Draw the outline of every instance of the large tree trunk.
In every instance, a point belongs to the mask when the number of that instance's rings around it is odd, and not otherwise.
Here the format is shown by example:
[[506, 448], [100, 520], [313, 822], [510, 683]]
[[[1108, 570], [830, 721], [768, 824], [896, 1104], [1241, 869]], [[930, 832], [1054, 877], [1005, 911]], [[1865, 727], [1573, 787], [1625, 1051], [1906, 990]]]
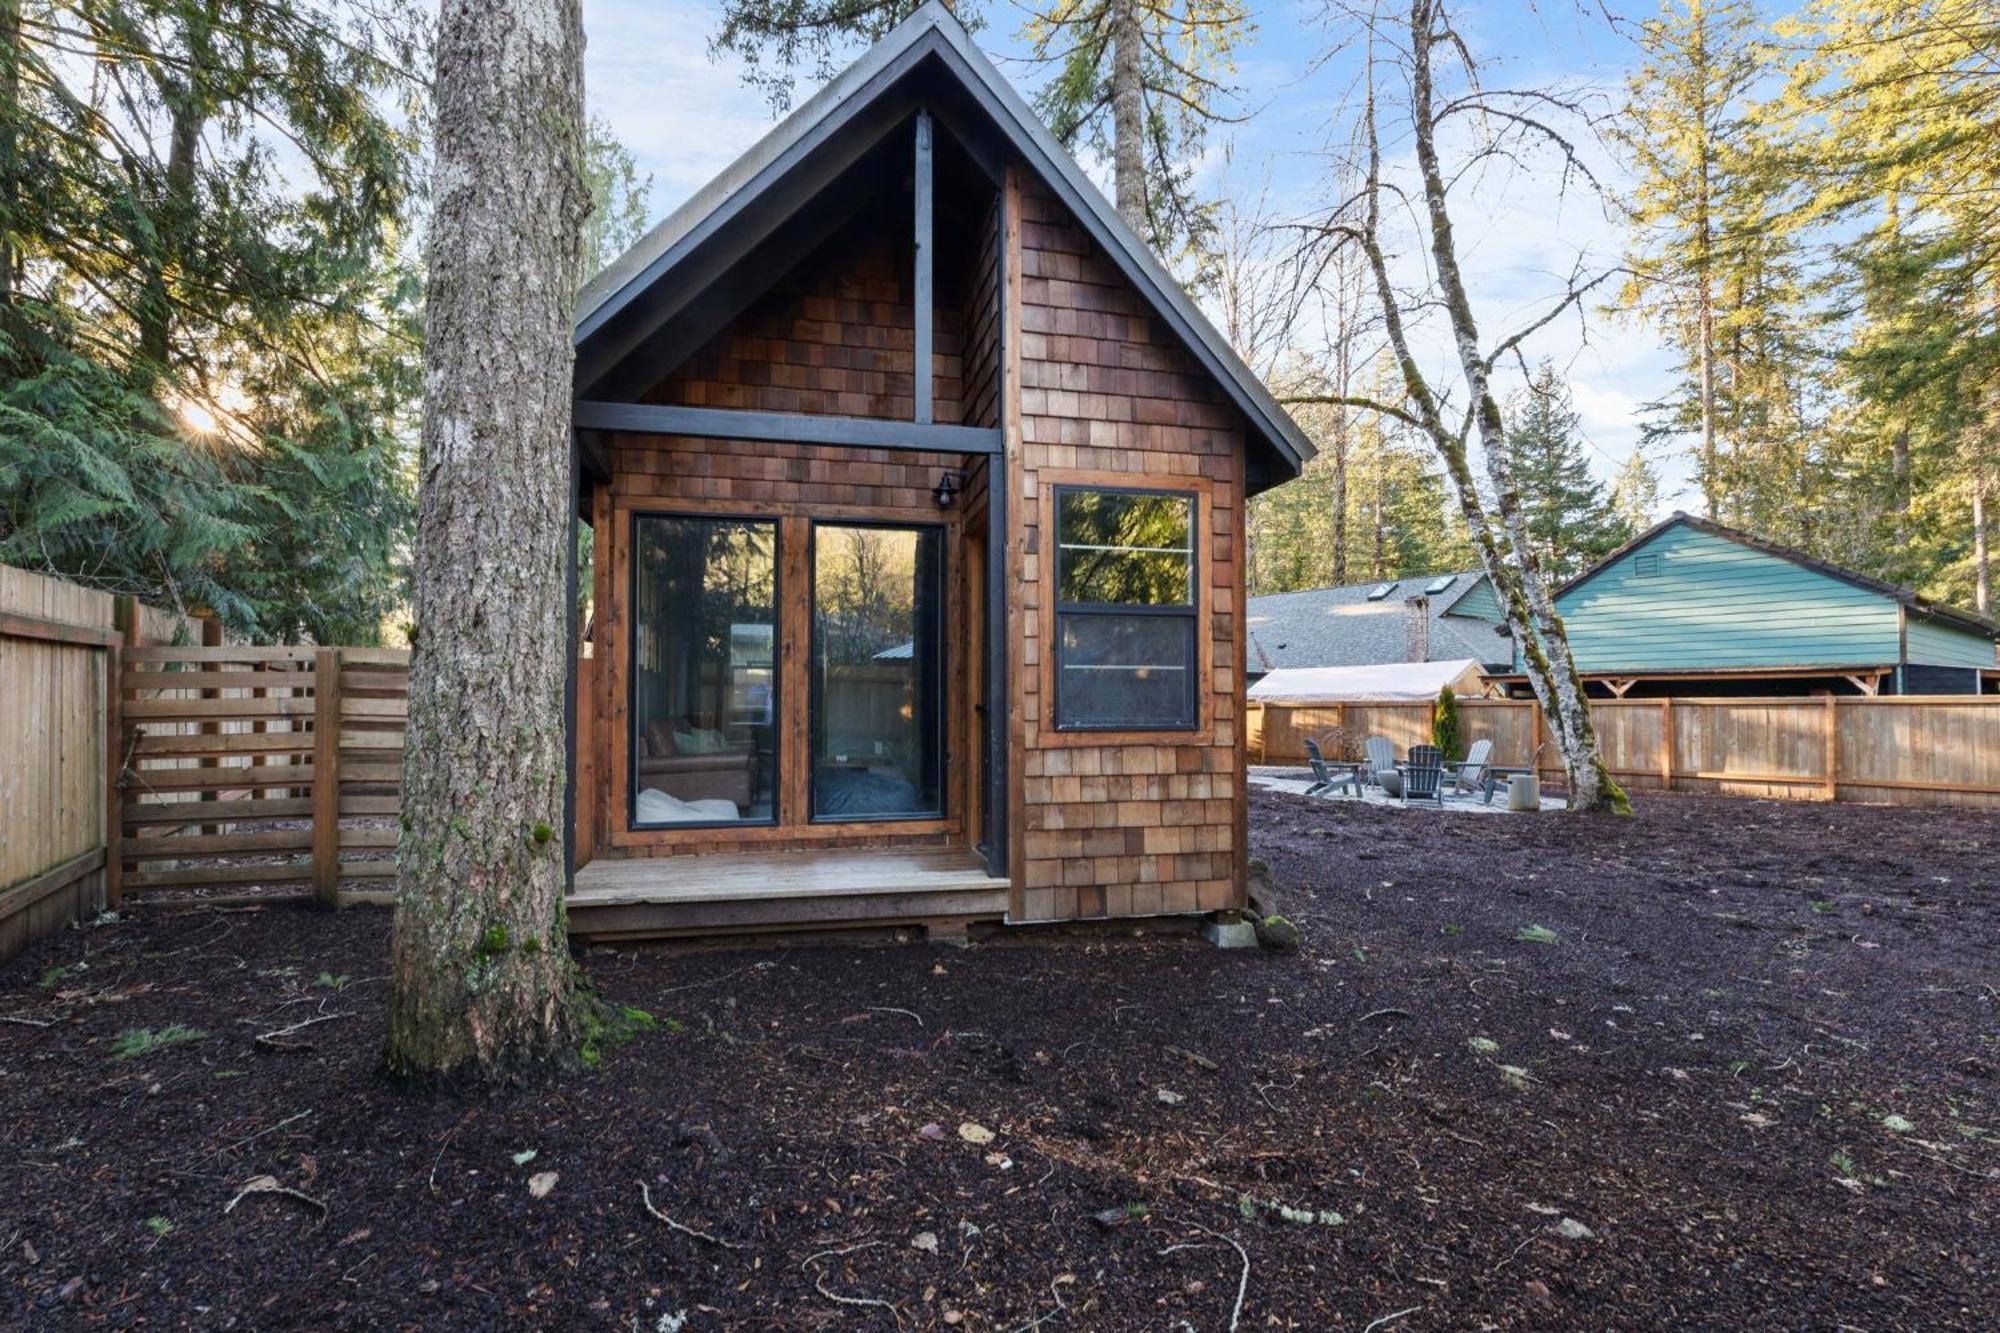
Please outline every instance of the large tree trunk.
[[395, 1076], [425, 1083], [480, 1084], [519, 1081], [567, 1063], [576, 1041], [572, 973], [563, 915], [564, 861], [566, 602], [573, 307], [583, 218], [581, 24], [578, 0], [447, 0], [439, 20], [436, 71], [436, 185], [426, 317], [424, 449], [412, 604], [419, 632], [413, 652], [386, 1067]]
[[1986, 505], [1988, 483], [1983, 476], [1975, 479], [1971, 502], [1972, 508], [1971, 514], [1974, 546], [1974, 584], [1975, 606], [1981, 615], [1990, 614], [1991, 603], [1989, 538]]
[[1111, 85], [1113, 120], [1114, 191], [1118, 212], [1127, 225], [1141, 237], [1148, 237], [1143, 113], [1142, 32], [1138, 0], [1113, 0]]

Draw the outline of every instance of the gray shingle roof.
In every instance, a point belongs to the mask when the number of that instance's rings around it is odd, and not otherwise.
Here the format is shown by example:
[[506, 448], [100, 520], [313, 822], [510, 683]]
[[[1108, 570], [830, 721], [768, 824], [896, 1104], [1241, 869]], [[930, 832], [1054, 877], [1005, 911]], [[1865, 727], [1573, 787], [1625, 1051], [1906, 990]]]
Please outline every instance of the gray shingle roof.
[[1246, 600], [1250, 635], [1248, 669], [1253, 675], [1281, 667], [1330, 667], [1376, 665], [1408, 660], [1404, 600], [1449, 577], [1451, 584], [1430, 596], [1429, 661], [1469, 658], [1500, 670], [1511, 665], [1511, 650], [1506, 638], [1485, 621], [1443, 614], [1444, 609], [1483, 575], [1476, 570], [1400, 579], [1387, 595], [1372, 602], [1367, 596], [1379, 582], [1253, 597]]

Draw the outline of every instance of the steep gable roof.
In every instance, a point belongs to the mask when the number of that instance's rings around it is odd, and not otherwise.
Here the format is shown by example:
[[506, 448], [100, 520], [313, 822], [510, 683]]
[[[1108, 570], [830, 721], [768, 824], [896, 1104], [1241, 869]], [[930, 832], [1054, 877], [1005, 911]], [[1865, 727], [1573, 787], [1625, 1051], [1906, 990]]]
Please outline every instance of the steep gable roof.
[[1684, 526], [1784, 560], [1824, 576], [1882, 596], [1927, 619], [1989, 637], [2000, 636], [2000, 624], [1975, 615], [1927, 601], [1908, 588], [1876, 579], [1789, 547], [1703, 517], [1679, 511], [1644, 532], [1556, 588], [1558, 599], [1585, 585], [1611, 567], [1674, 528]]
[[941, 70], [998, 131], [1009, 150], [1046, 184], [1246, 418], [1252, 439], [1268, 453], [1257, 478], [1271, 485], [1296, 473], [1315, 452], [1313, 445], [1141, 239], [1135, 235], [1024, 100], [980, 51], [950, 12], [934, 1], [924, 5], [769, 132], [708, 185], [586, 284], [578, 298], [574, 335], [579, 353], [579, 389], [589, 387], [592, 348], [613, 338], [618, 320], [657, 285], [677, 279], [698, 282], [702, 252], [777, 186], [811, 165], [813, 157], [832, 137], [883, 105], [892, 91], [925, 67]]

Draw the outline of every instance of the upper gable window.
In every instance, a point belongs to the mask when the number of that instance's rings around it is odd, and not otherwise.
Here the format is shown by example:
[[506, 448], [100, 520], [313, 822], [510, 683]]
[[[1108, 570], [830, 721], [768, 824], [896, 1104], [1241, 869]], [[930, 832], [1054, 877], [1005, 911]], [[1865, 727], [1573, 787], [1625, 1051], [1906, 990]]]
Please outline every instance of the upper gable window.
[[1195, 498], [1187, 493], [1057, 487], [1056, 717], [1058, 730], [1193, 729], [1198, 720]]

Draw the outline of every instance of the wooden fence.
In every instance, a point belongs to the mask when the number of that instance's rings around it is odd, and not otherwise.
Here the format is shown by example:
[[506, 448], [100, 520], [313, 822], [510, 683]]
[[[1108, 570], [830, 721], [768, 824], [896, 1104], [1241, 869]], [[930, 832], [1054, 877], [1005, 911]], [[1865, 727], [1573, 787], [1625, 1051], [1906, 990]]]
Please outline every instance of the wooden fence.
[[109, 740], [116, 726], [112, 711], [124, 645], [148, 641], [219, 639], [218, 626], [49, 578], [0, 565], [0, 959], [107, 905], [108, 847], [117, 835]]
[[121, 837], [109, 849], [107, 894], [113, 905], [129, 895], [222, 888], [259, 897], [313, 897], [329, 905], [356, 898], [367, 883], [393, 878], [408, 675], [405, 649], [214, 646], [127, 648], [118, 704], [124, 742], [117, 782], [122, 802]]
[[[2000, 696], [1693, 698], [1592, 701], [1591, 710], [1608, 765], [1621, 783], [1633, 789], [1666, 789], [1785, 799], [1868, 801], [2000, 809]], [[1303, 763], [1305, 740], [1334, 733], [1358, 746], [1360, 736], [1383, 735], [1401, 749], [1430, 739], [1430, 703], [1398, 700], [1322, 705], [1251, 704], [1248, 745], [1254, 763]], [[1538, 704], [1531, 701], [1460, 699], [1459, 709], [1465, 740], [1492, 738], [1496, 764], [1525, 765], [1547, 736]], [[1541, 766], [1549, 776], [1561, 775], [1553, 746], [1541, 749]]]

